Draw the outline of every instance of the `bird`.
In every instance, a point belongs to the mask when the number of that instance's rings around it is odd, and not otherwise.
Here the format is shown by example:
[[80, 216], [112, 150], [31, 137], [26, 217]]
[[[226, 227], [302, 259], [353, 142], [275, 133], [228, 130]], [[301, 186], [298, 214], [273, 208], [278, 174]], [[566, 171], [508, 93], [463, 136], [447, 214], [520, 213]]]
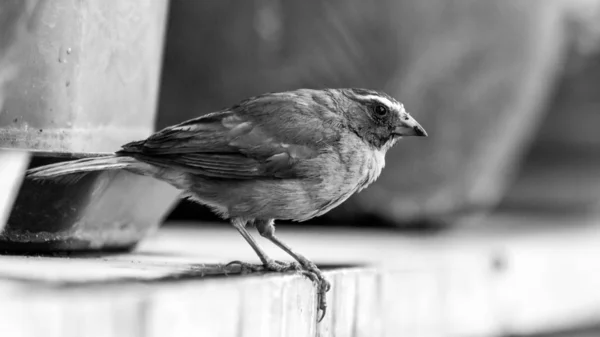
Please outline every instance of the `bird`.
[[[408, 136], [427, 137], [427, 132], [405, 109], [403, 104], [382, 91], [360, 88], [302, 89], [267, 93], [245, 99], [233, 106], [203, 115], [163, 129], [142, 140], [127, 143], [113, 154], [52, 164], [30, 169], [25, 173], [28, 179], [74, 181], [85, 174], [96, 171], [123, 170], [165, 181], [181, 191], [181, 196], [206, 206], [232, 224], [260, 258], [261, 264], [233, 261], [229, 265], [237, 264], [246, 270], [262, 270], [278, 272], [299, 271], [317, 284], [319, 321], [325, 316], [327, 306], [326, 295], [331, 286], [315, 263], [282, 241], [275, 233], [274, 220], [304, 221], [324, 214], [373, 183], [384, 169], [386, 152], [400, 139]], [[291, 256], [296, 262], [277, 261], [269, 257], [247, 229], [254, 227], [261, 235]]]

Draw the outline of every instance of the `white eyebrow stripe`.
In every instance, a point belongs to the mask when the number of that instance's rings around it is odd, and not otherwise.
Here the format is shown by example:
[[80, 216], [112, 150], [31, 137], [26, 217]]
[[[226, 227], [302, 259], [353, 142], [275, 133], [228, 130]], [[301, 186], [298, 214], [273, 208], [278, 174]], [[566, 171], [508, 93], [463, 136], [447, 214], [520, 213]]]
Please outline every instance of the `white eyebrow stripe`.
[[383, 104], [387, 106], [394, 106], [395, 104], [388, 99], [384, 97], [380, 96], [371, 95], [367, 95], [365, 96], [357, 96], [362, 100], [374, 100], [378, 101]]
[[400, 115], [404, 112], [404, 105], [398, 102], [394, 102], [382, 96], [368, 95], [364, 95], [366, 96], [357, 96], [361, 98], [359, 99], [366, 100], [374, 100], [378, 101], [384, 105], [391, 107], [396, 107]]

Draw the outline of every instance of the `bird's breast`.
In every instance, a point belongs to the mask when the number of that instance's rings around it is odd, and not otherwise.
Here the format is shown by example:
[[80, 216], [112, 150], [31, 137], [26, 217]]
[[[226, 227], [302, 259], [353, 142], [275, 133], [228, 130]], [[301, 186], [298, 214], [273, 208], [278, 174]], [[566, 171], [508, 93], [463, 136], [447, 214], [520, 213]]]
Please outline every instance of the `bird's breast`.
[[359, 191], [375, 181], [379, 176], [385, 164], [385, 155], [382, 151], [375, 149], [359, 140], [348, 141], [349, 146], [341, 146], [339, 151], [341, 160], [340, 164], [339, 171], [344, 173], [341, 183], [349, 188], [352, 193]]
[[315, 200], [316, 210], [314, 216], [322, 215], [343, 202], [355, 193], [365, 188], [376, 180], [379, 176], [385, 164], [385, 154], [381, 151], [372, 148], [363, 143], [359, 140], [350, 138], [343, 142], [338, 148], [332, 148], [330, 152], [322, 155], [316, 158], [319, 163], [316, 167], [327, 168], [321, 170], [319, 182], [314, 185], [311, 189], [313, 192], [311, 197]]
[[366, 162], [366, 164], [362, 171], [362, 179], [358, 186], [357, 192], [365, 188], [372, 183], [375, 182], [380, 175], [385, 165], [385, 153], [380, 150], [375, 150], [368, 154], [369, 158]]

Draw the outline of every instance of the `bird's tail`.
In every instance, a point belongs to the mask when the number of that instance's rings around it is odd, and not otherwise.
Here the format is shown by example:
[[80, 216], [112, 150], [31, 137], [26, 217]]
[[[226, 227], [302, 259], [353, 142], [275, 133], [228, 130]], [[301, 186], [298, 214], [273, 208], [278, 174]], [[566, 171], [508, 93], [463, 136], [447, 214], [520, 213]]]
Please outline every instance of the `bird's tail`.
[[111, 170], [130, 169], [134, 171], [142, 163], [131, 157], [112, 155], [100, 157], [87, 158], [71, 161], [52, 164], [30, 169], [26, 173], [27, 178], [35, 180], [57, 180], [67, 182], [73, 182], [78, 180], [82, 177], [89, 173], [97, 171]]

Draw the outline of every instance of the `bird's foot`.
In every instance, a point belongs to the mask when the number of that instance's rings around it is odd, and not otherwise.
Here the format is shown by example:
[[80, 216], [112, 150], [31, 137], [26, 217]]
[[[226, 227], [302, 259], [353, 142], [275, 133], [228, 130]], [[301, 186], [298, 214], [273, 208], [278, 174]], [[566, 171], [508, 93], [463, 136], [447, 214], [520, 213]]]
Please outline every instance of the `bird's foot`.
[[280, 272], [284, 272], [295, 271], [300, 273], [308, 278], [313, 282], [317, 284], [318, 302], [318, 309], [321, 313], [318, 319], [319, 323], [325, 315], [327, 307], [326, 298], [326, 293], [331, 289], [331, 284], [326, 279], [318, 267], [312, 262], [306, 259], [299, 264], [295, 262], [287, 262], [275, 260], [269, 260], [264, 264], [256, 264], [239, 261], [233, 261], [227, 264], [226, 267], [236, 266], [240, 266], [243, 274], [254, 272], [263, 272], [267, 271]]
[[323, 274], [320, 270], [314, 263], [307, 259], [301, 259], [301, 268], [300, 272], [307, 277], [312, 281], [317, 284], [318, 304], [318, 310], [322, 313], [318, 318], [318, 323], [323, 319], [325, 315], [327, 310], [326, 293], [331, 289], [331, 285], [329, 281], [325, 278]]
[[294, 262], [287, 262], [275, 260], [269, 260], [264, 264], [254, 264], [240, 261], [236, 260], [231, 262], [226, 265], [226, 267], [229, 267], [237, 265], [241, 267], [241, 270], [243, 274], [251, 272], [261, 272], [268, 271], [279, 272], [298, 271], [302, 269], [298, 263]]

